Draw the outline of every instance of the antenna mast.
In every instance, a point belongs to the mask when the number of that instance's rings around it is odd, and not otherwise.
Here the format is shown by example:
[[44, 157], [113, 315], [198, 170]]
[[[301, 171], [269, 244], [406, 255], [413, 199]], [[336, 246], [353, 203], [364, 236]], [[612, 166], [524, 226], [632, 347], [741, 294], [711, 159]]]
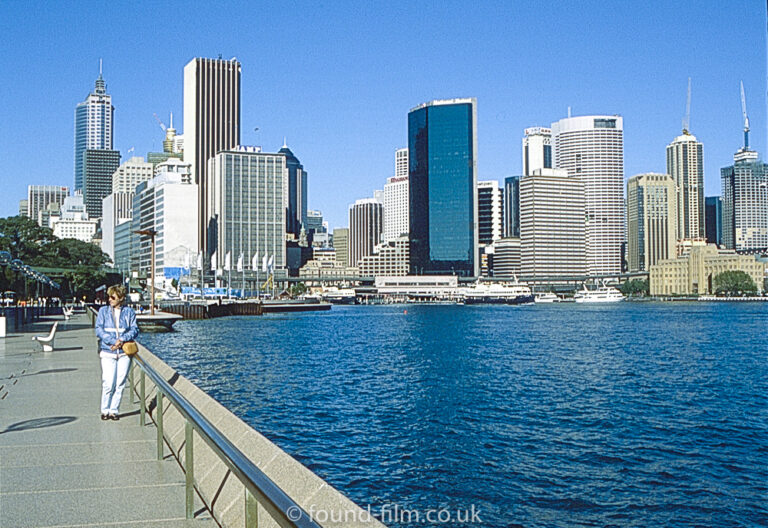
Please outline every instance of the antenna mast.
[[689, 76], [688, 81], [687, 96], [686, 107], [686, 111], [685, 116], [683, 120], [683, 135], [690, 135], [690, 117], [691, 95], [691, 79]]
[[744, 149], [748, 151], [749, 145], [748, 141], [749, 127], [749, 119], [747, 114], [745, 93], [743, 83], [743, 81], [740, 82], [741, 100], [742, 110], [744, 121]]

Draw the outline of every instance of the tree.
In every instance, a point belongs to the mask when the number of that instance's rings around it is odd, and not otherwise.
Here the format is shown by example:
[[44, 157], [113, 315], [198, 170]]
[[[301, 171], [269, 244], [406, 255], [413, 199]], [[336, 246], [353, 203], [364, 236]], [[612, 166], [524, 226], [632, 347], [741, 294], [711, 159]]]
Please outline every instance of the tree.
[[633, 279], [621, 284], [618, 289], [625, 295], [637, 295], [644, 296], [649, 294], [649, 284], [647, 280], [637, 279]]
[[716, 294], [729, 295], [739, 295], [747, 293], [754, 294], [757, 292], [757, 287], [754, 281], [746, 272], [739, 270], [729, 270], [720, 273], [713, 278], [713, 288]]
[[289, 294], [293, 297], [297, 297], [303, 294], [307, 291], [307, 286], [303, 283], [297, 283], [293, 285], [292, 285], [289, 290]]

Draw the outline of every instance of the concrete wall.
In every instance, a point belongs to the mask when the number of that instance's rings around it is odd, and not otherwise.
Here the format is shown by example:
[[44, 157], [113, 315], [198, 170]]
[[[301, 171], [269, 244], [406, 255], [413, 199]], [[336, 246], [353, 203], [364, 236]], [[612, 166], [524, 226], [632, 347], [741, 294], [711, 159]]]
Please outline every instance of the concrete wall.
[[[322, 527], [355, 527], [378, 528], [384, 526], [345, 496], [248, 425], [141, 345], [140, 356], [174, 387], [259, 468], [307, 512], [319, 512], [313, 517]], [[194, 472], [196, 489], [219, 523], [226, 528], [245, 527], [245, 488], [196, 432], [193, 439], [194, 453]], [[185, 421], [181, 414], [164, 399], [163, 425], [164, 437], [180, 464], [184, 465]], [[146, 388], [146, 401], [154, 420], [155, 408], [155, 388], [147, 377]], [[279, 526], [260, 505], [258, 511], [258, 524], [260, 528]], [[137, 388], [140, 369], [134, 366], [134, 376]]]

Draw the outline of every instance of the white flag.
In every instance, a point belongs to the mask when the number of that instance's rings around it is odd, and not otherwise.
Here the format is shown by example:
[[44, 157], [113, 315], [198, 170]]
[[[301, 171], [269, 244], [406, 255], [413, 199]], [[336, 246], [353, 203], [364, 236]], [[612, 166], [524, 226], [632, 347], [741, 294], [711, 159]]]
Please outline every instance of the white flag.
[[243, 266], [243, 255], [244, 254], [240, 253], [237, 263], [237, 270], [238, 272], [242, 272], [244, 271]]
[[224, 270], [226, 271], [230, 271], [231, 267], [231, 252], [228, 251], [225, 256]]
[[269, 273], [273, 273], [274, 269], [274, 255], [271, 255], [268, 262], [268, 269]]
[[217, 268], [217, 254], [215, 250], [211, 256], [211, 270], [216, 270]]
[[257, 272], [258, 270], [259, 262], [258, 253], [257, 253], [253, 256], [251, 264], [252, 270], [252, 271]]
[[197, 270], [202, 271], [203, 267], [202, 262], [203, 264], [202, 257], [202, 252], [199, 252], [197, 256], [196, 266]]
[[190, 267], [190, 257], [189, 253], [187, 253], [184, 255], [182, 267], [188, 270]]
[[268, 256], [269, 255], [265, 254], [262, 260], [262, 271], [265, 273], [267, 273], [268, 269], [267, 265], [268, 261]]

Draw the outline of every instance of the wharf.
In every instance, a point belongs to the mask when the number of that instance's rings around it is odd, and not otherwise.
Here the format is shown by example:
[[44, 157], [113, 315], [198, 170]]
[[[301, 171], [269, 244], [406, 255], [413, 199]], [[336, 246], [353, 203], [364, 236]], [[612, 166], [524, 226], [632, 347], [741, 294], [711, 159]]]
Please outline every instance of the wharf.
[[[0, 526], [27, 527], [209, 527], [217, 526], [197, 496], [196, 519], [185, 519], [185, 475], [170, 453], [161, 461], [157, 461], [156, 430], [152, 425], [139, 427], [138, 407], [125, 387], [119, 421], [101, 421], [99, 413], [101, 378], [96, 338], [86, 315], [79, 313], [65, 323], [62, 316], [50, 316], [0, 339], [0, 509]], [[53, 321], [59, 321], [54, 352], [44, 353], [30, 337], [49, 333]]]

